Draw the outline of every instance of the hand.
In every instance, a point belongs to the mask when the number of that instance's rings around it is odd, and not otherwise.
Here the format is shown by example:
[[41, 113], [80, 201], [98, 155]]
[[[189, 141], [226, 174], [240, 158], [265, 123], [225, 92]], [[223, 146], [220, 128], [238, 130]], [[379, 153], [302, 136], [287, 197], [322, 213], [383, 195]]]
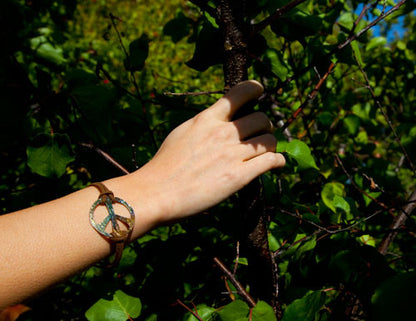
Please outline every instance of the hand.
[[158, 220], [162, 224], [182, 218], [202, 211], [217, 204], [239, 190], [255, 178], [268, 170], [285, 166], [284, 156], [275, 152], [277, 140], [271, 133], [273, 127], [271, 122], [264, 113], [256, 112], [236, 120], [232, 120], [233, 116], [238, 109], [246, 103], [259, 97], [263, 91], [261, 84], [255, 81], [247, 81], [237, 85], [213, 105], [193, 118], [182, 124], [170, 133], [153, 159], [138, 172], [141, 182], [149, 181], [146, 186], [151, 196], [159, 206], [165, 208], [160, 213]]

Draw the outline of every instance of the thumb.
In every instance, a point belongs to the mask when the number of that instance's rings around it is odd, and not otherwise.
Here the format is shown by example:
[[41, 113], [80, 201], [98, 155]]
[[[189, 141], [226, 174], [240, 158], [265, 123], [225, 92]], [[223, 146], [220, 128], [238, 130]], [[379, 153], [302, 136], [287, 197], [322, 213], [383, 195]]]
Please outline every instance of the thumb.
[[218, 100], [215, 104], [210, 107], [211, 111], [215, 116], [218, 119], [226, 121], [230, 121], [238, 109], [250, 101], [254, 100], [261, 96], [264, 90], [263, 86], [257, 81], [253, 80], [248, 80], [240, 83], [233, 87], [228, 93]]

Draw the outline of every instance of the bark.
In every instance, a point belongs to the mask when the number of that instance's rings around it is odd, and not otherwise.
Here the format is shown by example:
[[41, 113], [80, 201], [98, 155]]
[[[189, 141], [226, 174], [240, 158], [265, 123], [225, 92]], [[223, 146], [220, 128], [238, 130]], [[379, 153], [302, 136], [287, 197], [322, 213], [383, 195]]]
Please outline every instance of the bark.
[[[239, 195], [241, 210], [241, 220], [240, 237], [241, 251], [247, 258], [249, 263], [248, 280], [250, 287], [250, 294], [254, 297], [269, 302], [274, 308], [276, 313], [280, 310], [277, 306], [276, 291], [277, 283], [275, 276], [274, 266], [268, 244], [267, 229], [267, 219], [265, 212], [264, 200], [262, 194], [262, 188], [260, 180], [256, 179], [240, 191]], [[248, 57], [247, 42], [250, 32], [250, 26], [244, 21], [245, 13], [245, 5], [246, 1], [237, 0], [220, 0], [218, 8], [217, 20], [223, 35], [224, 51], [224, 62], [223, 67], [224, 73], [225, 91], [242, 81], [247, 80], [247, 69]], [[241, 109], [236, 118], [240, 117], [253, 111], [253, 106], [249, 104]]]

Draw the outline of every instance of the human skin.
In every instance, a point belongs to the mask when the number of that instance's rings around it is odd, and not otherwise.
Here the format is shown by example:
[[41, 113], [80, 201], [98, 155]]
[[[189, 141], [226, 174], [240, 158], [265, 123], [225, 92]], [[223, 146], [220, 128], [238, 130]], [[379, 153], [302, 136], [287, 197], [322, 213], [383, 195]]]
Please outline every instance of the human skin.
[[[131, 240], [137, 239], [156, 227], [180, 220], [205, 210], [221, 202], [266, 171], [284, 166], [285, 160], [281, 154], [275, 152], [276, 138], [271, 134], [272, 126], [266, 115], [258, 112], [233, 120], [233, 116], [238, 109], [247, 102], [259, 97], [264, 90], [257, 81], [247, 81], [237, 85], [210, 107], [184, 123], [170, 133], [152, 160], [132, 174], [111, 179], [103, 182], [116, 196], [122, 198], [132, 206], [137, 214]], [[109, 242], [93, 229], [89, 221], [89, 209], [100, 193], [93, 187], [88, 187], [59, 199], [16, 212], [0, 216], [0, 311], [6, 307], [23, 301], [96, 263], [110, 254]]]

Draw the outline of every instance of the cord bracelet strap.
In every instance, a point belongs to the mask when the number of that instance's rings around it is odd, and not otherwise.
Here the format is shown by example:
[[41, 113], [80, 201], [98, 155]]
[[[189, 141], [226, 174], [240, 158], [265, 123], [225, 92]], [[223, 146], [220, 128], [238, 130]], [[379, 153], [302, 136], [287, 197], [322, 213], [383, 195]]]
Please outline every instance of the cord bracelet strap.
[[[111, 251], [114, 256], [108, 267], [115, 266], [120, 262], [125, 245], [130, 238], [135, 224], [135, 214], [133, 208], [124, 200], [114, 196], [113, 192], [108, 189], [103, 183], [97, 182], [90, 185], [95, 187], [99, 190], [100, 194], [97, 200], [92, 205], [89, 212], [90, 223], [96, 231], [110, 242], [112, 247]], [[105, 206], [108, 214], [101, 222], [96, 222], [95, 211], [99, 206]], [[121, 216], [115, 213], [113, 205], [117, 203], [120, 204], [128, 210], [130, 217]], [[111, 232], [106, 231], [107, 227], [111, 221]], [[123, 230], [120, 226], [119, 221], [124, 225]]]

